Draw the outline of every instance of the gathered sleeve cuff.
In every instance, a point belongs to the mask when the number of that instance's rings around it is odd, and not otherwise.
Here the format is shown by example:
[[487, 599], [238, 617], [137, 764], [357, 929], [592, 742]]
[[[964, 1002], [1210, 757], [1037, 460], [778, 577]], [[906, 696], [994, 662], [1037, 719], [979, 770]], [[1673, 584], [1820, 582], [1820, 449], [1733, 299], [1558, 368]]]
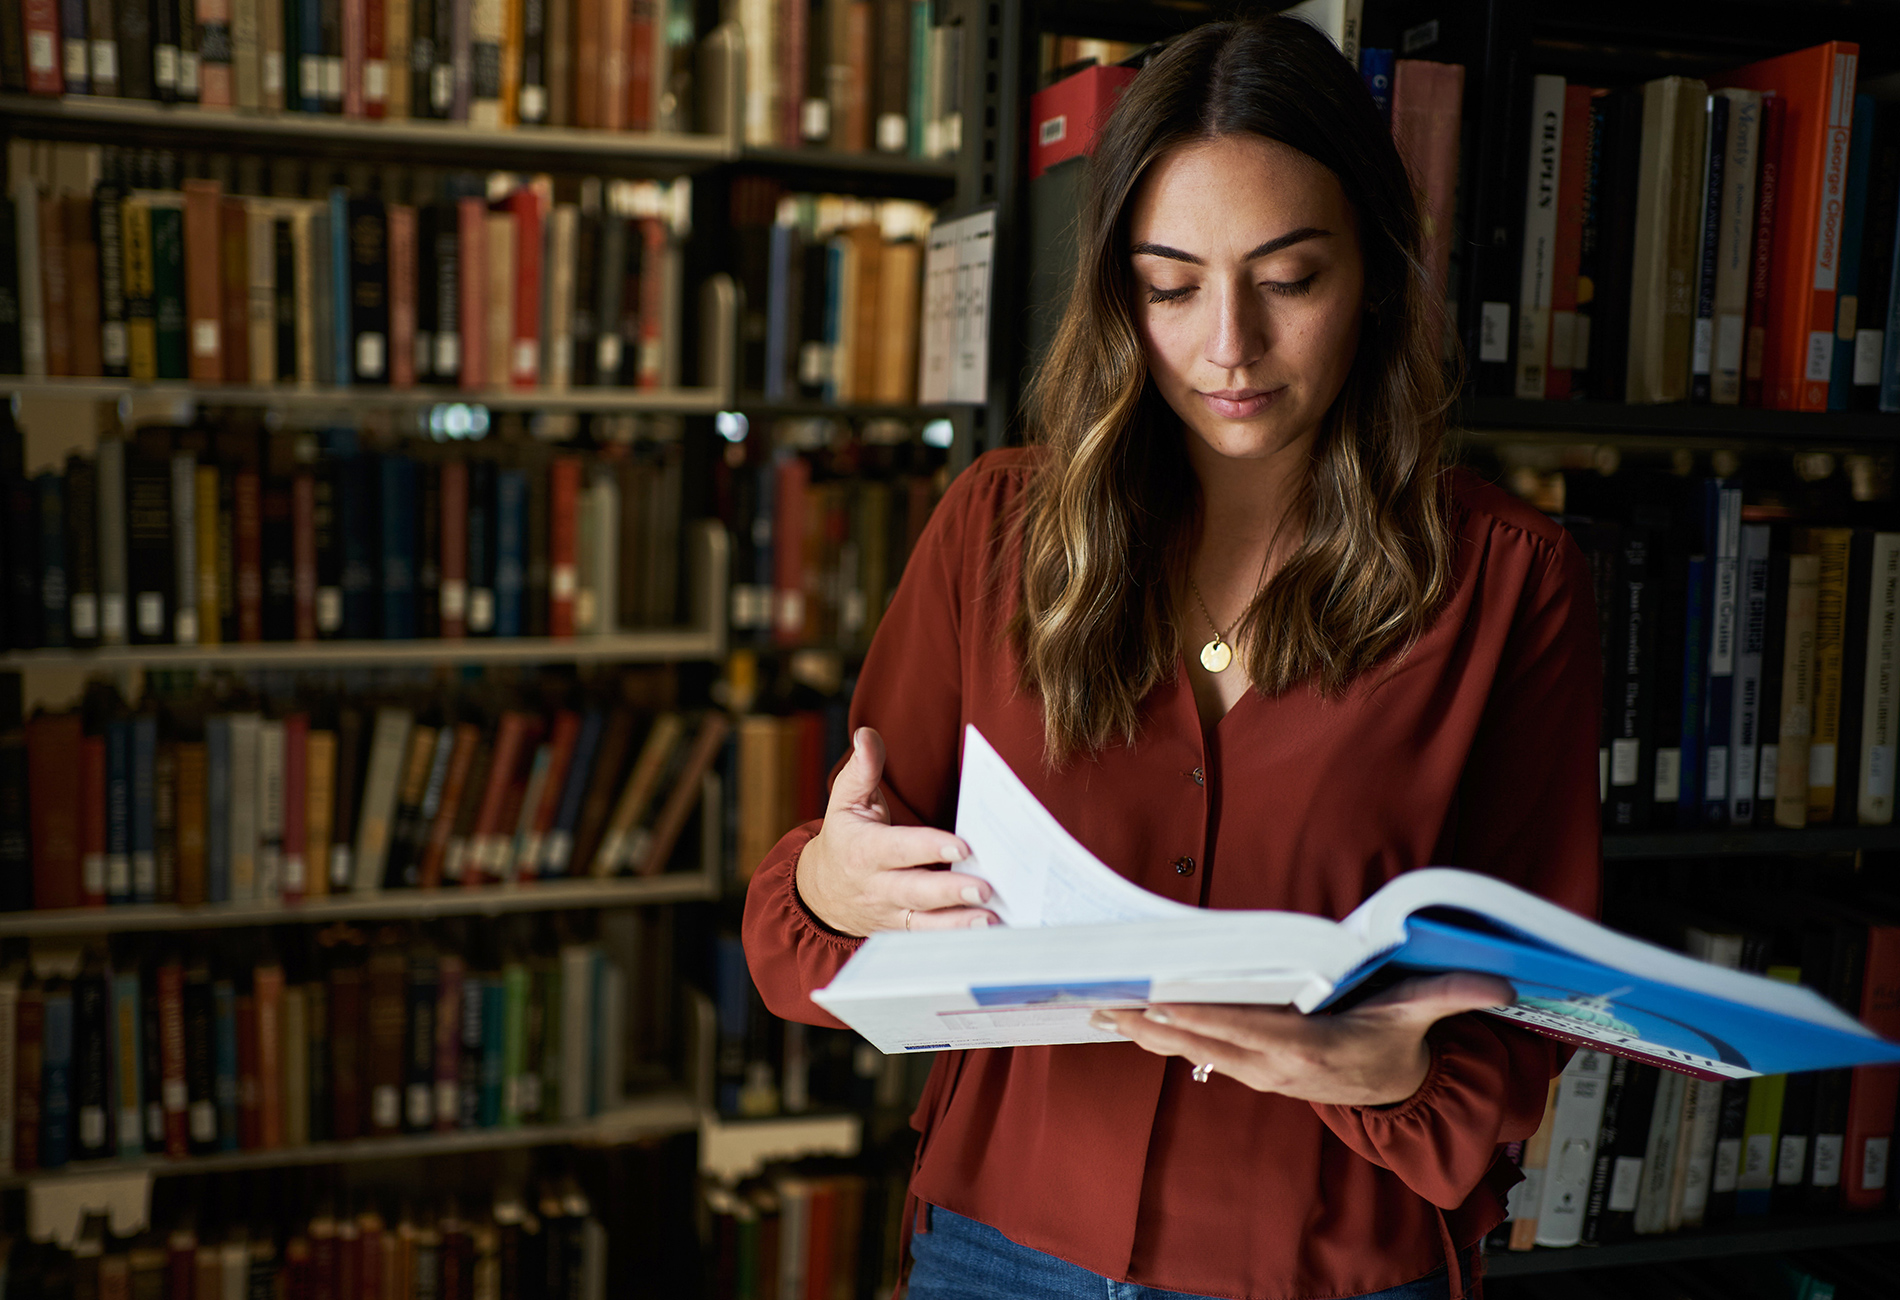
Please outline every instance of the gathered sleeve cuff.
[[768, 1010], [779, 1018], [841, 1029], [844, 1024], [810, 1000], [811, 992], [827, 985], [864, 940], [829, 929], [810, 911], [798, 894], [796, 879], [798, 858], [823, 825], [819, 819], [794, 828], [779, 841], [756, 869], [748, 888], [741, 932], [752, 978]]

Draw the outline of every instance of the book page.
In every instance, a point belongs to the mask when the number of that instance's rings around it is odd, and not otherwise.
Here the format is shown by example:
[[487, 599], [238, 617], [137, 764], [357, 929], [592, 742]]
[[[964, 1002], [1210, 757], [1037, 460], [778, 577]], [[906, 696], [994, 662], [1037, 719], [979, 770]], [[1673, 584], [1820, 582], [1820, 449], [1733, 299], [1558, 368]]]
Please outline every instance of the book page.
[[972, 849], [972, 856], [956, 869], [988, 881], [995, 891], [988, 906], [1006, 926], [1059, 926], [1176, 918], [1203, 914], [1202, 910], [1161, 898], [1117, 874], [1072, 837], [1028, 789], [974, 726], [966, 726], [955, 833]]

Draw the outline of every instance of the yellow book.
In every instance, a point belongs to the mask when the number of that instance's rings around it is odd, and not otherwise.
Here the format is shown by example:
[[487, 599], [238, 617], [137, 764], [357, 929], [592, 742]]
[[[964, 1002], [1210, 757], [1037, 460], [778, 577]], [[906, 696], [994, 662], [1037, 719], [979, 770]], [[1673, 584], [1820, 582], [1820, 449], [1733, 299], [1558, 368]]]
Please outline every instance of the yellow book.
[[1852, 530], [1840, 528], [1815, 528], [1796, 531], [1793, 541], [1795, 554], [1812, 554], [1820, 559], [1815, 601], [1816, 614], [1813, 662], [1813, 721], [1810, 744], [1806, 822], [1810, 824], [1828, 824], [1834, 817], [1842, 687], [1842, 668], [1847, 590], [1847, 572]]
[[334, 779], [338, 738], [333, 731], [312, 729], [306, 736], [306, 801], [305, 805], [306, 863], [306, 897], [321, 897], [329, 892], [329, 862], [333, 832], [334, 808]]
[[155, 380], [157, 376], [156, 336], [156, 290], [150, 207], [148, 201], [129, 196], [121, 205], [123, 277], [126, 306], [129, 377], [134, 380]]
[[1798, 830], [1806, 825], [1811, 744], [1814, 721], [1814, 680], [1817, 603], [1820, 561], [1815, 555], [1790, 555], [1775, 799], [1775, 825]]

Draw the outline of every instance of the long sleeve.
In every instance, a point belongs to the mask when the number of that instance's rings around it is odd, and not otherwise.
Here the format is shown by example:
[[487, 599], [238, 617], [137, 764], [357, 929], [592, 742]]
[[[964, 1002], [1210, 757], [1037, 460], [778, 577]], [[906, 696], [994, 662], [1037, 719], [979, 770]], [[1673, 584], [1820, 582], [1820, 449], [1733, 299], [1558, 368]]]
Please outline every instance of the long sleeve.
[[[957, 478], [921, 535], [867, 654], [852, 699], [850, 727], [871, 726], [884, 736], [887, 758], [882, 787], [894, 824], [953, 826], [962, 718], [965, 601], [995, 599], [994, 583], [970, 579], [965, 567], [983, 571], [968, 542], [997, 520], [997, 502], [1013, 472], [979, 463]], [[830, 1026], [840, 1023], [809, 1000], [811, 991], [825, 986], [862, 941], [827, 929], [806, 908], [796, 892], [796, 860], [822, 824], [814, 821], [787, 833], [757, 868], [748, 889], [742, 936], [753, 978], [768, 1009], [783, 1018]]]
[[[1503, 878], [1586, 915], [1596, 914], [1600, 876], [1600, 832], [1596, 754], [1600, 712], [1601, 666], [1593, 588], [1583, 556], [1567, 535], [1523, 549], [1528, 567], [1485, 714], [1462, 775], [1448, 863]], [[1422, 1087], [1404, 1103], [1386, 1109], [1315, 1105], [1319, 1117], [1351, 1150], [1398, 1175], [1412, 1190], [1445, 1210], [1461, 1205], [1491, 1168], [1497, 1143], [1527, 1138], [1539, 1123], [1550, 1079], [1563, 1068], [1570, 1048], [1474, 1012], [1444, 1020], [1429, 1035], [1434, 1060]]]

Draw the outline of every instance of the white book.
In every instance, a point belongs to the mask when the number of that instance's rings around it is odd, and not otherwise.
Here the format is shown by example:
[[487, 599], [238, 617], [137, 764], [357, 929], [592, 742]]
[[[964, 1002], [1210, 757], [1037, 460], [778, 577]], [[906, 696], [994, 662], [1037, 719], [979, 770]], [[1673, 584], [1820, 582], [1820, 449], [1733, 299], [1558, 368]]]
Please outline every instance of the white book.
[[234, 107], [244, 110], [257, 110], [263, 106], [260, 37], [260, 0], [231, 0], [229, 14]]
[[1644, 1159], [1643, 1180], [1638, 1196], [1634, 1224], [1635, 1231], [1639, 1236], [1666, 1232], [1670, 1193], [1673, 1187], [1676, 1147], [1685, 1100], [1686, 1075], [1664, 1069], [1660, 1075], [1650, 1123]]
[[16, 245], [17, 265], [20, 269], [18, 290], [23, 368], [25, 377], [46, 377], [47, 368], [44, 295], [41, 277], [29, 269], [40, 267], [39, 188], [30, 176], [21, 176], [14, 185], [12, 195], [16, 210]]
[[750, 146], [772, 147], [781, 143], [778, 137], [778, 97], [779, 93], [777, 21], [780, 5], [774, 0], [738, 0], [737, 14], [743, 35], [744, 69], [743, 139]]
[[[1726, 100], [1721, 107], [1724, 139], [1717, 139], [1717, 106], [1714, 96], [1705, 96], [1701, 110], [1703, 123], [1701, 160], [1695, 217], [1695, 234], [1691, 280], [1691, 301], [1692, 333], [1690, 370], [1692, 383], [1698, 378], [1706, 380], [1710, 373], [1713, 345], [1713, 273], [1716, 268], [1708, 258], [1710, 242], [1716, 233], [1718, 215], [1710, 210], [1710, 189], [1712, 184], [1720, 185], [1720, 165], [1725, 160]], [[1702, 298], [1705, 291], [1710, 295], [1710, 316], [1701, 315]]]
[[230, 896], [232, 901], [252, 901], [259, 898], [257, 864], [259, 843], [258, 824], [260, 772], [259, 767], [259, 741], [262, 719], [258, 713], [235, 713], [229, 716], [230, 740], [230, 784], [228, 821], [230, 840]]
[[560, 1027], [561, 1079], [559, 1095], [562, 1120], [586, 1119], [591, 1112], [591, 1092], [589, 1040], [591, 1036], [594, 983], [592, 969], [596, 951], [592, 945], [572, 944], [561, 948], [561, 1023]]
[[1691, 1080], [1688, 1086], [1694, 1090], [1693, 1126], [1688, 1126], [1689, 1107], [1685, 1106], [1685, 1126], [1689, 1127], [1688, 1136], [1682, 1144], [1685, 1160], [1679, 1176], [1682, 1190], [1679, 1205], [1672, 1204], [1672, 1227], [1700, 1227], [1704, 1221], [1713, 1178], [1721, 1118], [1724, 1085], [1720, 1081]]
[[1895, 704], [1894, 681], [1900, 642], [1900, 533], [1880, 532], [1873, 536], [1869, 620], [1863, 701], [1858, 819], [1861, 825], [1887, 825], [1893, 822], [1895, 743]]
[[278, 900], [283, 894], [283, 846], [285, 799], [285, 727], [281, 721], [265, 720], [260, 723], [258, 735], [258, 814], [257, 897], [261, 900]]
[[1756, 228], [1755, 197], [1762, 113], [1760, 92], [1726, 88], [1714, 94], [1730, 101], [1719, 217], [1715, 290], [1713, 354], [1711, 369], [1711, 401], [1717, 404], [1738, 404], [1740, 396], [1746, 332], [1746, 311], [1749, 296]]
[[619, 965], [597, 952], [594, 964], [594, 1001], [591, 1040], [593, 1072], [592, 1089], [592, 1114], [608, 1113], [619, 1107], [623, 1099], [625, 1012], [625, 976]]
[[585, 491], [591, 504], [593, 561], [590, 574], [593, 585], [594, 632], [603, 636], [617, 631], [619, 620], [618, 600], [620, 555], [619, 542], [621, 504], [618, 483], [611, 471], [603, 470], [594, 474]]
[[354, 860], [353, 889], [358, 892], [376, 892], [381, 886], [413, 717], [408, 709], [386, 707], [378, 709], [360, 805]]
[[[100, 639], [103, 645], [125, 645], [128, 637], [128, 569], [125, 507], [126, 497], [125, 463], [126, 445], [122, 438], [100, 438], [97, 447], [97, 486]], [[23, 283], [36, 277], [22, 276]]]
[[1612, 1059], [1608, 1053], [1581, 1048], [1564, 1069], [1558, 1089], [1537, 1222], [1536, 1245], [1552, 1247], [1573, 1246], [1579, 1244], [1595, 1162], [1596, 1144], [1609, 1083]]
[[[1706, 1217], [1707, 1199], [1712, 1192], [1735, 1192], [1741, 1166], [1741, 1139], [1720, 1139], [1722, 1085], [1705, 1083], [1697, 1100], [1695, 1137], [1689, 1148], [1690, 1168], [1686, 1171], [1680, 1218], [1682, 1226], [1700, 1226]], [[1745, 941], [1740, 933], [1713, 931], [1690, 925], [1684, 932], [1684, 949], [1695, 958], [1726, 969], [1739, 970]]]
[[1559, 76], [1543, 74], [1534, 77], [1519, 302], [1516, 374], [1516, 397], [1538, 399], [1545, 397], [1549, 358], [1558, 190], [1564, 113], [1565, 81]]
[[552, 210], [547, 232], [547, 263], [542, 369], [542, 385], [551, 391], [565, 391], [572, 382], [573, 323], [577, 270], [579, 207], [573, 203], [557, 203]]
[[780, 1206], [779, 1293], [780, 1297], [800, 1297], [806, 1295], [806, 1287], [810, 1186], [804, 1179], [787, 1175], [779, 1180], [776, 1188]]
[[180, 645], [195, 645], [199, 639], [197, 578], [196, 457], [190, 452], [179, 452], [171, 457], [171, 500], [174, 549], [174, 589], [173, 630], [175, 642]]
[[1765, 525], [1748, 525], [1741, 528], [1736, 628], [1736, 645], [1731, 706], [1729, 806], [1730, 824], [1744, 827], [1754, 820], [1757, 783], [1756, 763], [1760, 741], [1763, 663], [1767, 633], [1767, 599], [1769, 579], [1770, 528]]

